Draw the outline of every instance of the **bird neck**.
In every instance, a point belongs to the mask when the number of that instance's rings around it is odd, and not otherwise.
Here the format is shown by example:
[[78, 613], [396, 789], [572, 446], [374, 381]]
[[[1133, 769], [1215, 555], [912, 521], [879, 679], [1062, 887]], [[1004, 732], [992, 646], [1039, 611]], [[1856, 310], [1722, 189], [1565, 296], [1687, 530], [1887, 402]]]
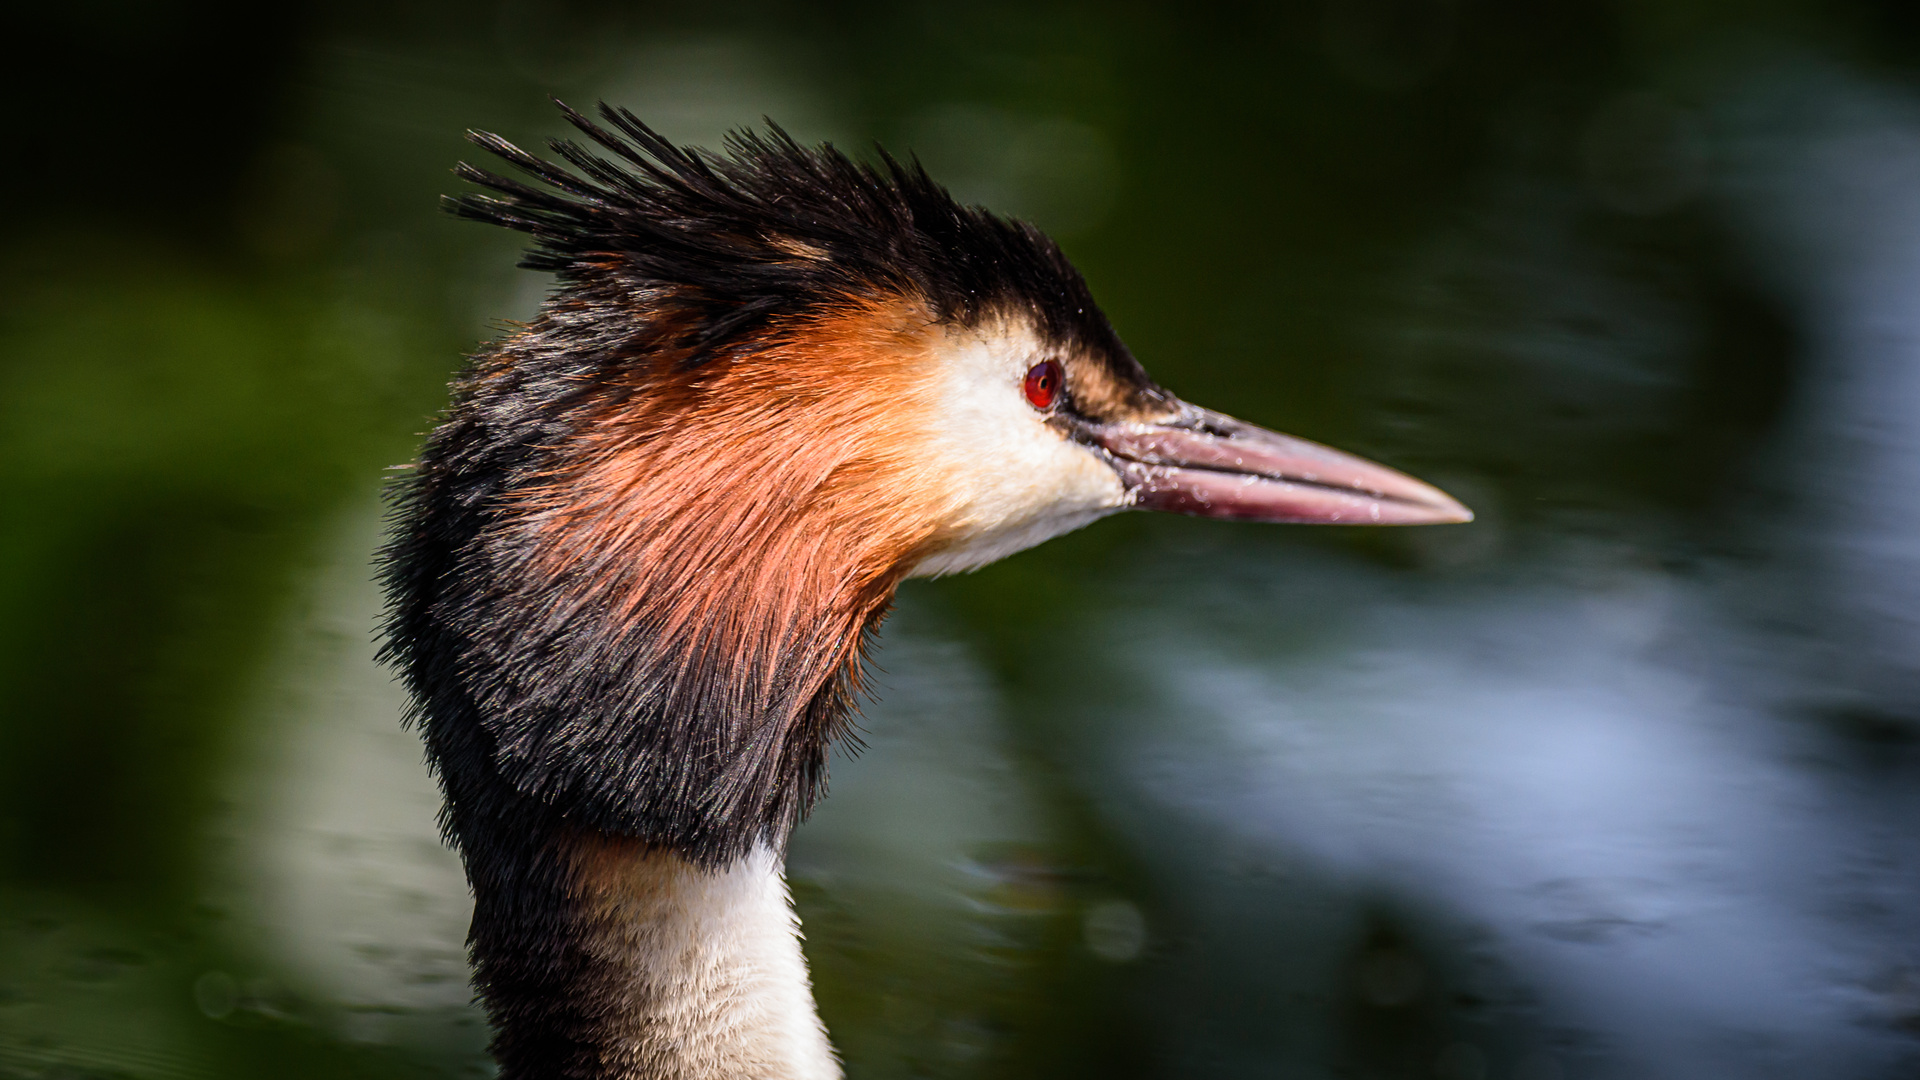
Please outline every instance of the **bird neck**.
[[[925, 407], [874, 414], [872, 399], [839, 388], [925, 384], [927, 316], [914, 305], [846, 311], [710, 365], [570, 339], [581, 312], [562, 304], [531, 329], [479, 356], [398, 497], [395, 535], [384, 557], [390, 601], [385, 655], [403, 669], [476, 900], [471, 942], [477, 987], [497, 1031], [493, 1051], [507, 1080], [635, 1078], [801, 1080], [839, 1076], [816, 1016], [779, 863], [786, 835], [823, 787], [830, 743], [846, 728], [860, 684], [861, 646], [883, 617], [898, 579], [941, 539], [937, 510], [901, 494]], [[630, 316], [625, 307], [599, 316], [616, 325]]]
[[730, 864], [710, 869], [640, 840], [562, 826], [519, 867], [495, 866], [486, 887], [476, 879], [476, 911], [472, 939], [477, 978], [496, 1030], [494, 1050], [504, 1080], [837, 1080], [841, 1072], [817, 1015], [779, 854], [762, 845]]

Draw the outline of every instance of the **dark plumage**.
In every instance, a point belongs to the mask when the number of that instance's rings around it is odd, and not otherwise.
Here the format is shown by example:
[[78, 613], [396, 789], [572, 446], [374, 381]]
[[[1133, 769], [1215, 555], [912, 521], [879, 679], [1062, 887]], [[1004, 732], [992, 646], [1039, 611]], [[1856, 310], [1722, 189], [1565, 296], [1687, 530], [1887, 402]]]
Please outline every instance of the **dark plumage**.
[[473, 132], [469, 139], [546, 185], [537, 188], [463, 164], [456, 174], [505, 197], [469, 194], [445, 200], [455, 214], [530, 233], [537, 243], [520, 265], [557, 273], [563, 284], [591, 286], [613, 279], [631, 288], [664, 290], [646, 302], [685, 313], [676, 341], [695, 363], [773, 319], [879, 292], [920, 295], [940, 318], [967, 321], [996, 306], [1016, 304], [1036, 315], [1047, 334], [1060, 343], [1111, 356], [1145, 379], [1096, 306], [1082, 278], [1050, 239], [1030, 225], [958, 203], [916, 163], [903, 164], [881, 149], [879, 166], [856, 163], [830, 146], [804, 148], [769, 120], [767, 133], [735, 132], [726, 139], [726, 156], [673, 145], [625, 110], [602, 105], [599, 112], [613, 132], [561, 104], [565, 117], [613, 160], [564, 139], [550, 141], [551, 151], [578, 170], [577, 174], [527, 153], [495, 135]]

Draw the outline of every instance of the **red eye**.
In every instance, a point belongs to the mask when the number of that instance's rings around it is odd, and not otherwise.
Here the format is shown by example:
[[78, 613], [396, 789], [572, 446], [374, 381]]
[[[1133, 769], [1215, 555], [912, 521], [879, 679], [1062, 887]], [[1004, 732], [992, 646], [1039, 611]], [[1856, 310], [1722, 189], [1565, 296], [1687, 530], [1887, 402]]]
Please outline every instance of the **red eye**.
[[1046, 410], [1053, 406], [1059, 394], [1063, 379], [1063, 369], [1057, 361], [1047, 360], [1035, 365], [1027, 372], [1024, 382], [1024, 393], [1031, 405], [1037, 409]]

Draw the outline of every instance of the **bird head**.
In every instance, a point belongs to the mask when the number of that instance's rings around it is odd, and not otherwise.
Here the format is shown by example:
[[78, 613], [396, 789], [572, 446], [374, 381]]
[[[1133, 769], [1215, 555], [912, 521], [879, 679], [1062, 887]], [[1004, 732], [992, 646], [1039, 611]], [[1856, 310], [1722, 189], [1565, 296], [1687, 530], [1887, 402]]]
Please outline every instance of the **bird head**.
[[1457, 523], [1472, 515], [1439, 490], [1379, 465], [1185, 403], [1155, 383], [1121, 342], [1060, 250], [1035, 228], [959, 204], [916, 165], [856, 163], [829, 148], [805, 149], [781, 132], [733, 135], [724, 155], [678, 148], [626, 112], [602, 106], [599, 121], [564, 110], [591, 145], [554, 141], [552, 162], [485, 133], [471, 138], [530, 177], [531, 183], [462, 165], [463, 177], [491, 191], [450, 200], [455, 213], [531, 233], [536, 243], [523, 265], [559, 276], [537, 318], [478, 354], [403, 491], [388, 569], [393, 602], [388, 647], [409, 675], [443, 779], [478, 771], [581, 822], [718, 863], [783, 835], [823, 782], [825, 753], [857, 697], [861, 649], [903, 578], [967, 571], [1123, 509], [1149, 509], [1251, 521], [1374, 524]]

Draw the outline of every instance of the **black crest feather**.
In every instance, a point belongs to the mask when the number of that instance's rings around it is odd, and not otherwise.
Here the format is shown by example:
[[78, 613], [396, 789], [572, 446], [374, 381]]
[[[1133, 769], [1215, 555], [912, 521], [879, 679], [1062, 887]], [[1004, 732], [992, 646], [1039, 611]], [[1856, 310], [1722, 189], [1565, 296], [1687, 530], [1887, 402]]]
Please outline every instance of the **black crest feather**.
[[495, 135], [472, 131], [468, 138], [537, 182], [531, 185], [462, 163], [456, 174], [497, 194], [447, 197], [452, 213], [528, 233], [536, 240], [522, 267], [558, 273], [562, 283], [595, 279], [613, 270], [638, 285], [657, 283], [674, 289], [676, 303], [694, 314], [691, 344], [702, 351], [751, 331], [769, 319], [876, 290], [917, 292], [944, 318], [967, 321], [995, 305], [1018, 304], [1055, 340], [1124, 355], [1080, 275], [1050, 239], [1030, 225], [959, 203], [915, 161], [903, 163], [880, 149], [878, 165], [855, 162], [831, 146], [803, 147], [769, 119], [766, 133], [735, 132], [726, 137], [724, 155], [674, 145], [626, 110], [601, 104], [598, 123], [556, 101], [565, 116], [605, 157], [572, 140], [551, 140], [549, 149], [575, 171], [534, 156]]

